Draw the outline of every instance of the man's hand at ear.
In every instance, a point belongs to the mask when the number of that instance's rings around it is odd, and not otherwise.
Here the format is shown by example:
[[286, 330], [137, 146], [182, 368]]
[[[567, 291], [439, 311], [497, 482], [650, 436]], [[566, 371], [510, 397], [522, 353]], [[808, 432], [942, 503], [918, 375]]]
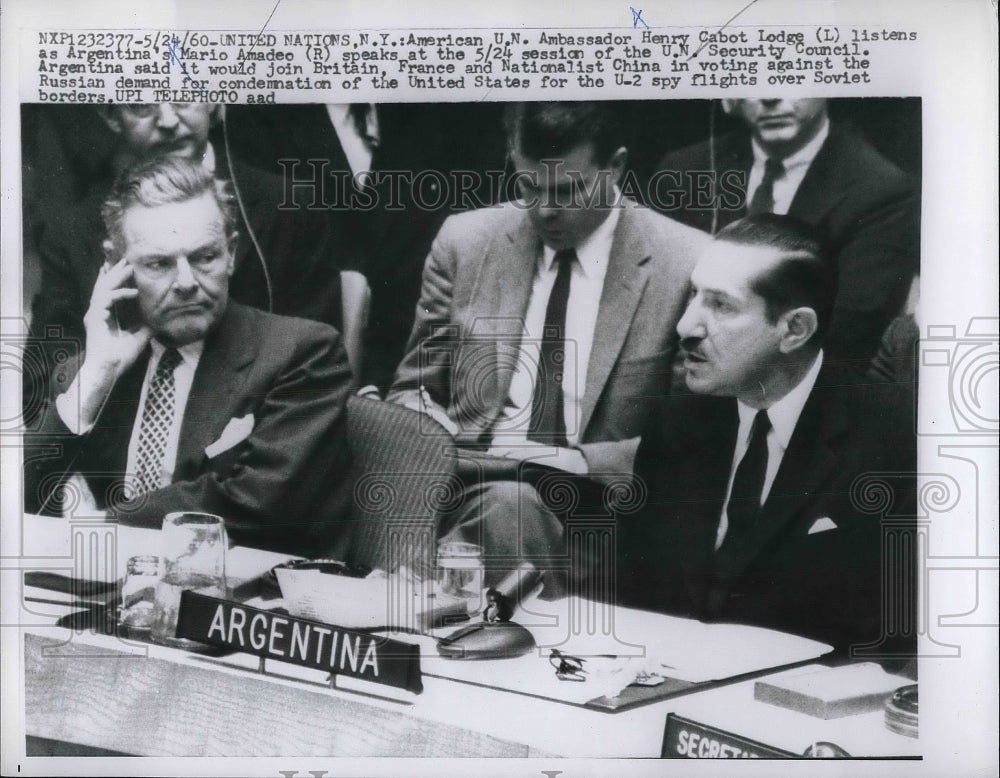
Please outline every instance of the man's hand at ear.
[[91, 296], [90, 306], [84, 317], [86, 336], [86, 346], [80, 370], [66, 394], [77, 393], [76, 401], [69, 400], [79, 411], [78, 434], [92, 427], [107, 397], [115, 383], [136, 360], [149, 343], [151, 336], [149, 328], [143, 324], [133, 330], [120, 327], [114, 308], [120, 301], [133, 300], [138, 296], [138, 289], [128, 285], [133, 276], [133, 266], [123, 259], [113, 266], [105, 265], [101, 268]]

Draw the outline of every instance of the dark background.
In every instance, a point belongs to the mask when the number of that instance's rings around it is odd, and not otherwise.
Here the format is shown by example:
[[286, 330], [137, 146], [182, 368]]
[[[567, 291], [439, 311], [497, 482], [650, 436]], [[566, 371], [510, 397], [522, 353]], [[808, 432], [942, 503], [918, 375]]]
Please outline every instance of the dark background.
[[[21, 110], [23, 222], [23, 296], [26, 314], [38, 285], [37, 242], [43, 229], [58, 229], [60, 210], [82, 199], [98, 171], [105, 167], [114, 139], [94, 106], [23, 104]], [[664, 152], [706, 139], [713, 124], [717, 136], [737, 127], [736, 122], [724, 114], [719, 100], [620, 101], [630, 154], [630, 164], [641, 184], [645, 184]], [[443, 103], [414, 106], [426, 120], [413, 130], [425, 136], [419, 141], [429, 149], [428, 157], [440, 160], [462, 160], [462, 164], [472, 163], [480, 169], [502, 169], [506, 163], [501, 118], [503, 103], [474, 103]], [[852, 98], [830, 100], [831, 119], [849, 121], [886, 157], [919, 181], [921, 172], [921, 102], [919, 98]]]

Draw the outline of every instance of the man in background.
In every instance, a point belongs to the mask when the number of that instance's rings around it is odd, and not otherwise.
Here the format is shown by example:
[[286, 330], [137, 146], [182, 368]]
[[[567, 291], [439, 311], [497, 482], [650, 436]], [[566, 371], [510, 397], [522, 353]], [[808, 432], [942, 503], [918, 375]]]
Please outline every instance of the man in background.
[[524, 558], [547, 570], [567, 564], [564, 530], [567, 508], [557, 506], [558, 491], [539, 487], [549, 474], [571, 475], [583, 509], [603, 510], [600, 482], [631, 473], [640, 430], [654, 398], [669, 391], [677, 342], [675, 326], [687, 296], [689, 272], [702, 235], [623, 198], [618, 188], [627, 158], [615, 106], [609, 103], [526, 103], [509, 105], [504, 118], [509, 152], [520, 198], [500, 206], [449, 217], [435, 240], [424, 270], [423, 285], [406, 354], [388, 398], [434, 416], [452, 431], [465, 456], [458, 463], [469, 470], [463, 504], [443, 527], [448, 537], [482, 544], [487, 555], [488, 583]]
[[688, 192], [681, 206], [664, 212], [712, 234], [748, 214], [774, 213], [792, 215], [818, 227], [820, 237], [830, 245], [839, 266], [839, 292], [825, 345], [827, 358], [844, 362], [864, 373], [888, 324], [901, 313], [914, 275], [919, 272], [919, 194], [908, 177], [847, 125], [829, 121], [827, 99], [722, 100], [724, 110], [744, 123], [745, 129], [666, 154], [659, 163], [660, 170], [681, 172], [702, 171], [718, 177], [737, 172], [745, 185], [736, 197], [722, 195], [711, 208], [700, 202], [696, 192]]
[[422, 268], [433, 239], [448, 214], [497, 203], [506, 154], [499, 124], [500, 103], [424, 104], [333, 103], [262, 106], [227, 106], [227, 137], [234, 156], [284, 179], [286, 197], [322, 210], [335, 245], [337, 268], [363, 272], [372, 292], [366, 332], [361, 382], [386, 390], [404, 353], [420, 288]]

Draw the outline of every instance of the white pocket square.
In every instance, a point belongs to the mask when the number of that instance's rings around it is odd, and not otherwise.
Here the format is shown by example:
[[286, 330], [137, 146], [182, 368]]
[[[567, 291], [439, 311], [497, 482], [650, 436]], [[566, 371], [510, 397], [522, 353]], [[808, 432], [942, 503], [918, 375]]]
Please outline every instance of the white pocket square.
[[218, 439], [205, 448], [205, 454], [209, 459], [213, 458], [235, 446], [247, 438], [253, 430], [255, 422], [254, 414], [248, 414], [240, 418], [231, 418]]
[[813, 523], [808, 531], [809, 535], [831, 530], [836, 529], [837, 525], [829, 517], [824, 517], [819, 519], [818, 519]]

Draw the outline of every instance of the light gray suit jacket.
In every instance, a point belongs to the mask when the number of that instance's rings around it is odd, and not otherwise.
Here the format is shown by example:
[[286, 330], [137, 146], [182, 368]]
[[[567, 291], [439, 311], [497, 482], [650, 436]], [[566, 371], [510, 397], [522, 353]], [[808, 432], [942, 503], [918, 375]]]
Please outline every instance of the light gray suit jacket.
[[[506, 401], [520, 345], [524, 318], [542, 245], [524, 208], [508, 202], [501, 206], [464, 213], [447, 219], [435, 240], [423, 272], [422, 289], [405, 357], [397, 371], [389, 400], [412, 403], [422, 385], [458, 426], [457, 442], [461, 446], [484, 448]], [[599, 309], [582, 402], [579, 442], [591, 474], [630, 474], [642, 424], [654, 399], [670, 391], [673, 362], [679, 340], [675, 328], [687, 302], [690, 276], [697, 252], [709, 238], [701, 233], [625, 199], [615, 234]]]

